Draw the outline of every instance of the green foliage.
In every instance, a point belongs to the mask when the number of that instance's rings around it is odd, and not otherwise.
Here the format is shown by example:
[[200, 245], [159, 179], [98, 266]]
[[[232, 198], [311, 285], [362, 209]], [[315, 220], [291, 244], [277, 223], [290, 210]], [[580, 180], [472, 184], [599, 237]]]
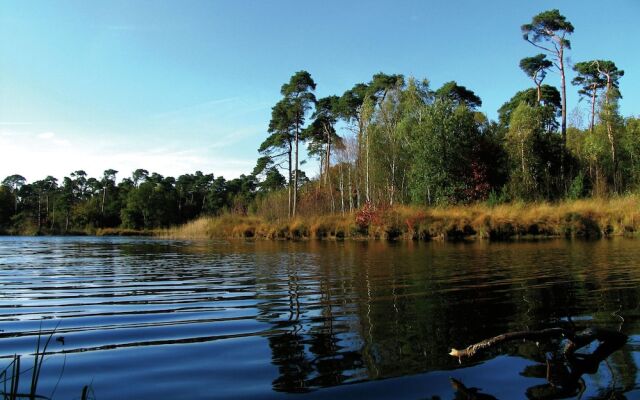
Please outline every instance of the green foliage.
[[523, 58], [520, 62], [519, 66], [527, 76], [531, 78], [538, 87], [542, 82], [546, 76], [547, 70], [553, 66], [553, 64], [550, 60], [546, 59], [546, 55], [542, 54], [535, 55], [537, 56]]
[[607, 60], [595, 60], [591, 62], [599, 73], [602, 80], [608, 85], [612, 88], [619, 89], [619, 80], [624, 74], [624, 70], [620, 70], [613, 61]]
[[146, 169], [136, 169], [132, 174], [132, 179], [131, 177], [134, 186], [136, 187], [141, 183], [147, 180], [148, 179], [149, 173]]
[[581, 198], [585, 195], [585, 177], [581, 170], [575, 178], [572, 181], [567, 193], [567, 198], [574, 200]]
[[582, 96], [591, 97], [591, 96], [595, 97], [597, 91], [606, 87], [606, 80], [601, 77], [596, 61], [577, 62], [573, 67], [573, 68], [577, 75], [572, 81], [573, 85], [581, 87], [578, 93]]
[[621, 148], [626, 157], [624, 157], [625, 161], [625, 165], [623, 169], [623, 176], [627, 176], [629, 181], [629, 187], [637, 191], [640, 189], [640, 118], [635, 117], [631, 117], [626, 119], [624, 127], [624, 134], [621, 140]]
[[214, 179], [213, 174], [204, 174], [197, 170], [195, 174], [180, 175], [177, 180], [172, 177], [164, 177], [156, 173], [149, 174], [144, 170], [134, 170], [133, 179], [125, 178], [116, 185], [116, 170], [106, 170], [100, 179], [90, 177], [83, 171], [76, 171], [63, 179], [59, 186], [56, 179], [50, 176], [42, 180], [31, 183], [13, 176], [4, 180], [17, 190], [13, 193], [8, 185], [0, 185], [0, 232], [27, 233], [61, 233], [94, 232], [98, 229], [112, 228], [153, 229], [186, 222], [205, 214], [216, 215], [226, 210], [239, 210], [246, 213], [255, 196], [256, 186], [255, 176], [244, 176], [227, 182], [221, 177]]
[[492, 207], [502, 204], [507, 203], [510, 199], [510, 198], [505, 186], [503, 190], [499, 191], [499, 192], [495, 190], [491, 190], [486, 201], [487, 206]]
[[5, 178], [2, 182], [2, 185], [7, 187], [12, 191], [16, 191], [20, 189], [26, 182], [26, 180], [23, 176], [16, 174], [15, 174]]
[[443, 99], [447, 99], [451, 101], [456, 105], [465, 105], [471, 109], [475, 109], [482, 106], [482, 100], [472, 91], [463, 86], [458, 85], [454, 80], [446, 83], [440, 88], [435, 93], [436, 98]]
[[123, 227], [135, 229], [149, 229], [163, 227], [167, 227], [178, 222], [175, 207], [171, 206], [177, 203], [177, 194], [170, 180], [158, 176], [140, 184], [138, 188], [130, 192], [125, 204], [125, 206], [121, 212], [121, 216]]
[[362, 83], [357, 83], [352, 89], [348, 90], [340, 97], [338, 106], [341, 117], [347, 121], [356, 121], [360, 120], [360, 111], [362, 106], [367, 98], [370, 98], [369, 91], [369, 85]]
[[342, 139], [337, 133], [335, 129], [335, 125], [340, 117], [340, 98], [336, 96], [330, 96], [318, 100], [316, 104], [316, 108], [312, 118], [315, 118], [310, 125], [302, 132], [301, 137], [308, 142], [308, 154], [311, 156], [316, 156], [321, 160], [325, 160], [327, 156], [327, 152], [331, 152], [332, 148], [343, 146]]
[[512, 197], [525, 200], [532, 200], [540, 198], [553, 198], [557, 196], [561, 186], [556, 179], [559, 175], [560, 165], [562, 158], [562, 146], [559, 136], [554, 133], [546, 132], [543, 127], [544, 117], [544, 108], [530, 106], [523, 102], [512, 113], [508, 131], [505, 139], [506, 148], [510, 161], [509, 193]]
[[272, 167], [265, 171], [265, 179], [258, 185], [261, 192], [271, 192], [279, 190], [284, 188], [286, 184], [286, 178], [281, 174], [277, 168]]
[[537, 93], [536, 89], [532, 88], [517, 92], [510, 100], [502, 105], [498, 111], [499, 121], [503, 127], [508, 128], [513, 112], [522, 102], [532, 107], [538, 105], [543, 108], [540, 113], [543, 119], [542, 123], [545, 129], [550, 132], [558, 129], [557, 117], [559, 116], [561, 108], [561, 99], [560, 94], [555, 87], [547, 85], [541, 85], [541, 104], [537, 100]]
[[10, 219], [14, 212], [14, 197], [9, 187], [2, 185], [0, 188], [0, 232], [1, 232], [9, 228], [10, 224]]
[[564, 37], [566, 34], [570, 34], [574, 32], [574, 26], [556, 9], [545, 11], [533, 17], [531, 23], [522, 25], [521, 29], [523, 34], [524, 39], [533, 43], [537, 43], [549, 40], [554, 36], [558, 37], [560, 44], [567, 48], [571, 48], [570, 41]]
[[471, 164], [474, 144], [480, 135], [475, 122], [473, 112], [464, 106], [457, 106], [451, 101], [444, 99], [437, 99], [432, 105], [426, 106], [421, 110], [419, 122], [411, 133], [409, 140], [412, 157], [410, 164], [409, 185], [413, 201], [420, 204], [439, 204], [454, 203], [465, 199], [465, 191], [470, 173], [469, 168]]
[[511, 194], [518, 198], [526, 198], [534, 194], [537, 186], [537, 172], [538, 161], [534, 146], [537, 141], [537, 137], [541, 135], [541, 128], [538, 114], [535, 108], [521, 102], [512, 114], [506, 139], [507, 149], [512, 165], [509, 185]]

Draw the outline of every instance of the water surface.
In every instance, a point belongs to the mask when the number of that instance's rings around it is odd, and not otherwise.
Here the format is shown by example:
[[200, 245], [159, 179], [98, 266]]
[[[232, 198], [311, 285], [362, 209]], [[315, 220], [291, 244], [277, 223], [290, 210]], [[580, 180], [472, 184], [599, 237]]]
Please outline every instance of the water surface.
[[[190, 242], [119, 238], [4, 238], [0, 238], [0, 367], [5, 368], [13, 354], [23, 354], [23, 365], [28, 365], [40, 332], [55, 330], [42, 371], [38, 394], [59, 399], [79, 398], [83, 386], [89, 385], [98, 399], [212, 398], [267, 399], [289, 396], [303, 398], [346, 398], [443, 399], [466, 398], [451, 385], [450, 377], [495, 398], [583, 398], [640, 398], [640, 240], [622, 239], [571, 242], [562, 240], [510, 243], [258, 242]], [[545, 377], [562, 373], [566, 362], [558, 356], [560, 343], [511, 343], [462, 363], [448, 355], [450, 347], [461, 347], [503, 332], [565, 326], [571, 321], [580, 326], [596, 326], [624, 332], [630, 340], [591, 371], [580, 376], [576, 393], [560, 393]], [[581, 352], [594, 352], [596, 342]]]

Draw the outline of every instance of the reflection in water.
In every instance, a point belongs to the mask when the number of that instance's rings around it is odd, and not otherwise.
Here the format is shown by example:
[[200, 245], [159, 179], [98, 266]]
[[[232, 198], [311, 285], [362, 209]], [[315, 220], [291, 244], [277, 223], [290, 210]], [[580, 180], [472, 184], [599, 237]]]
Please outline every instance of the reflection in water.
[[[586, 388], [582, 375], [587, 374], [596, 374], [600, 365], [614, 352], [622, 347], [626, 341], [626, 336], [622, 336], [601, 342], [594, 352], [590, 354], [573, 354], [566, 358], [556, 353], [544, 364], [539, 364], [529, 367], [522, 372], [522, 376], [527, 376], [547, 379], [548, 383], [527, 388], [527, 398], [534, 399], [566, 398], [582, 394]], [[612, 392], [608, 394], [611, 399], [617, 390], [612, 387]]]
[[[554, 398], [579, 395], [597, 397], [611, 392], [640, 397], [637, 365], [640, 360], [640, 241], [622, 239], [593, 242], [556, 241], [498, 244], [311, 242], [195, 243], [130, 239], [80, 238], [0, 238], [0, 358], [22, 353], [27, 359], [42, 320], [46, 329], [60, 321], [59, 332], [66, 344], [54, 343], [42, 373], [42, 390], [55, 386], [63, 354], [67, 355], [65, 374], [56, 393], [59, 398], [74, 397], [90, 381], [99, 398], [155, 398], [159, 397], [220, 398], [279, 398], [284, 391], [312, 397], [354, 397], [369, 389], [368, 398], [382, 397], [388, 387], [396, 398], [464, 398], [461, 393], [511, 398]], [[506, 331], [542, 329], [573, 321], [580, 326], [600, 326], [626, 333], [630, 339], [617, 350], [591, 346], [590, 355], [570, 360], [559, 358], [553, 345], [516, 342], [488, 352], [473, 364], [460, 365], [448, 355], [448, 348], [463, 346]], [[454, 389], [448, 381], [451, 376], [461, 385]], [[405, 380], [417, 376], [415, 389]], [[397, 392], [398, 379], [403, 381], [404, 392]]]
[[[497, 347], [509, 341], [527, 340], [539, 342], [544, 341], [556, 341], [561, 337], [565, 343], [562, 352], [558, 351], [550, 352], [545, 364], [528, 365], [521, 375], [526, 377], [545, 378], [547, 383], [530, 387], [526, 391], [527, 397], [531, 399], [552, 399], [566, 398], [582, 394], [585, 389], [585, 384], [581, 377], [586, 373], [593, 374], [597, 373], [599, 365], [614, 352], [622, 347], [627, 341], [628, 337], [621, 332], [598, 328], [589, 328], [579, 332], [569, 328], [551, 328], [538, 331], [526, 331], [506, 333], [469, 346], [463, 350], [452, 349], [451, 355], [460, 359], [464, 357], [471, 357], [484, 350]], [[477, 388], [468, 388], [461, 382], [452, 378], [452, 384], [457, 393], [467, 398], [477, 398], [481, 395]], [[599, 342], [598, 347], [591, 354], [575, 353], [580, 349], [589, 345], [595, 341]], [[486, 399], [495, 397], [482, 394]]]

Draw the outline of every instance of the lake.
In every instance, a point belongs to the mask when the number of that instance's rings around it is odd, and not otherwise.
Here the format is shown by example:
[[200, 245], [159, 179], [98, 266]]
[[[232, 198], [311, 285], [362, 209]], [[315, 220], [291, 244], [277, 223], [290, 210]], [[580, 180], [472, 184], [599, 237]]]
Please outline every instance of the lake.
[[[363, 399], [564, 398], [640, 398], [640, 240], [620, 238], [591, 241], [557, 240], [507, 243], [379, 242], [195, 242], [129, 238], [57, 237], [0, 237], [0, 370], [10, 364], [13, 354], [22, 354], [22, 392], [27, 392], [38, 335], [55, 329], [43, 363], [37, 391], [39, 395], [61, 399], [79, 398], [85, 385], [96, 399], [200, 399], [359, 398]], [[575, 377], [576, 389], [561, 391], [553, 377], [575, 367], [559, 356], [561, 342], [512, 342], [462, 361], [447, 355], [452, 346], [458, 348], [506, 332], [571, 325], [599, 327], [624, 332], [630, 340], [590, 370]], [[586, 354], [596, 351], [597, 342], [579, 351]]]

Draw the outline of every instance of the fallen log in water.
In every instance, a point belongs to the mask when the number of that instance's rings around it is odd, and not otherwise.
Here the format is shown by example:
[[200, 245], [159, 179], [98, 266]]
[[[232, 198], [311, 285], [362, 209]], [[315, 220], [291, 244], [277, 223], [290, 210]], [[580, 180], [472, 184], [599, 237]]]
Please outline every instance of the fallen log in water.
[[606, 329], [591, 327], [577, 333], [571, 330], [563, 328], [550, 328], [541, 330], [512, 332], [502, 334], [468, 346], [464, 349], [460, 350], [453, 348], [449, 354], [460, 359], [473, 356], [480, 351], [486, 349], [494, 347], [504, 343], [516, 340], [530, 340], [538, 342], [546, 340], [566, 338], [567, 343], [564, 349], [564, 354], [568, 356], [572, 355], [575, 351], [597, 340], [603, 343], [607, 342], [620, 343], [626, 342], [627, 336], [619, 332]]

